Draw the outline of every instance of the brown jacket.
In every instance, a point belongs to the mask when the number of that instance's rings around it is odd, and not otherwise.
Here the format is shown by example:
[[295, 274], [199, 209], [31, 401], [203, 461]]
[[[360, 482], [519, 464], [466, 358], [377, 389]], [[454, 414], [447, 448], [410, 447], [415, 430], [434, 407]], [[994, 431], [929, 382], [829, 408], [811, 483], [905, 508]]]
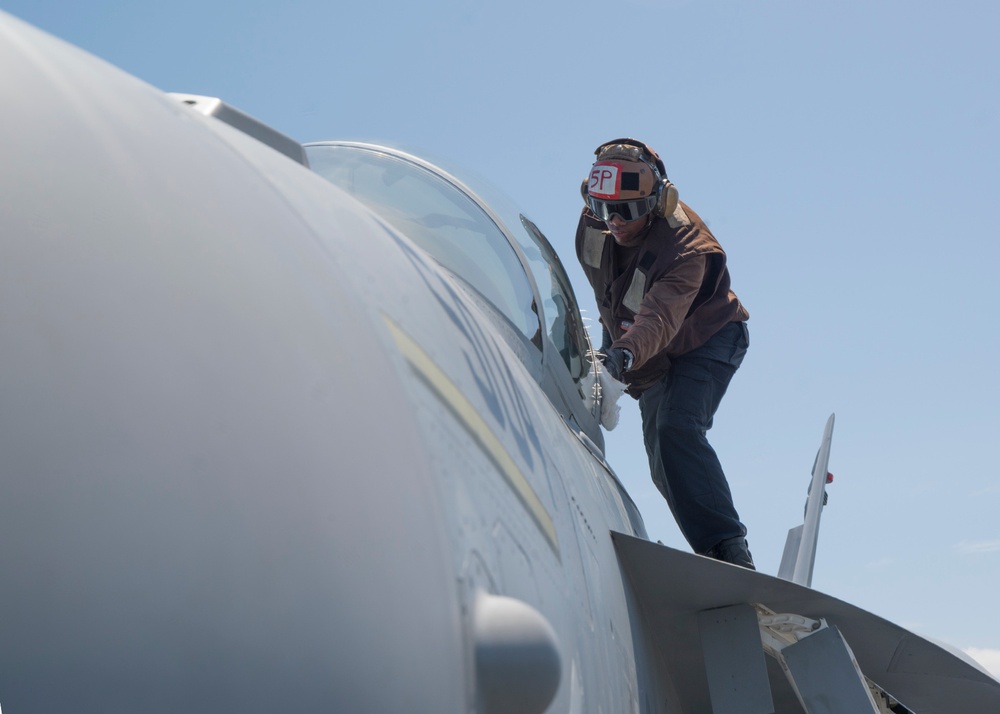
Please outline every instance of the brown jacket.
[[729, 322], [747, 320], [750, 316], [731, 289], [725, 253], [700, 217], [682, 202], [668, 218], [654, 217], [641, 243], [632, 249], [618, 246], [602, 221], [585, 208], [579, 222], [576, 238], [577, 256], [594, 291], [602, 323], [614, 341], [612, 346], [628, 348], [635, 357], [632, 369], [624, 375], [629, 394], [635, 397], [661, 379], [669, 369], [671, 359], [698, 348]]

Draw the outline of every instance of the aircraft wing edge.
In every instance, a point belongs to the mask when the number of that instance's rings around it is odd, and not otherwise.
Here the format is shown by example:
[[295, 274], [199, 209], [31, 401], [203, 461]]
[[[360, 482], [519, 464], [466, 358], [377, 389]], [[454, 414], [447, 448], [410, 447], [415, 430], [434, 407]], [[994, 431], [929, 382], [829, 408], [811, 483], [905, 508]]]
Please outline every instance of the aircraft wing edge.
[[[884, 692], [911, 712], [1000, 711], [1000, 681], [947, 649], [882, 618], [816, 590], [763, 573], [740, 568], [621, 533], [611, 532], [623, 576], [631, 590], [637, 624], [655, 656], [646, 658], [646, 666], [660, 669], [651, 676], [667, 682], [686, 711], [711, 711], [705, 649], [699, 620], [708, 611], [745, 604], [776, 613], [788, 613], [826, 623], [841, 633], [864, 676]], [[780, 666], [768, 656], [767, 671], [776, 712], [802, 712], [797, 697]]]

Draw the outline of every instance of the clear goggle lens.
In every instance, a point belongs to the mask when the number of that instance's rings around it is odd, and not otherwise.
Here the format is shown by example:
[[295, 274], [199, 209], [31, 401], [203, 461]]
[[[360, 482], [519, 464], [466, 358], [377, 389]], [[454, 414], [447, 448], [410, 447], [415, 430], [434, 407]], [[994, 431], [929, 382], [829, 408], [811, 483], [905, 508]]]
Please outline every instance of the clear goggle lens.
[[614, 215], [619, 215], [624, 221], [629, 222], [639, 219], [651, 212], [656, 204], [656, 196], [652, 195], [645, 198], [632, 201], [607, 201], [588, 196], [587, 201], [588, 207], [600, 220], [607, 221]]

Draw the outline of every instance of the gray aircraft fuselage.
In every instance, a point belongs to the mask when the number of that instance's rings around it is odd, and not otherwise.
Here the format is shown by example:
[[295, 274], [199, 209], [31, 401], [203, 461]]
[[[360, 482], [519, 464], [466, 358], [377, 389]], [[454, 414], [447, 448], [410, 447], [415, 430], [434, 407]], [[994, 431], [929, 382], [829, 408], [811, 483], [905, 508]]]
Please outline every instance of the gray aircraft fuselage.
[[[589, 711], [639, 707], [626, 595], [608, 532], [640, 533], [634, 507], [595, 451], [600, 434], [594, 412], [548, 339], [539, 294], [528, 305], [539, 336], [526, 331], [352, 196], [278, 151], [50, 36], [0, 15], [0, 134], [3, 138], [0, 234], [0, 703], [5, 711], [336, 711], [340, 712]], [[574, 392], [577, 408], [554, 405]]]

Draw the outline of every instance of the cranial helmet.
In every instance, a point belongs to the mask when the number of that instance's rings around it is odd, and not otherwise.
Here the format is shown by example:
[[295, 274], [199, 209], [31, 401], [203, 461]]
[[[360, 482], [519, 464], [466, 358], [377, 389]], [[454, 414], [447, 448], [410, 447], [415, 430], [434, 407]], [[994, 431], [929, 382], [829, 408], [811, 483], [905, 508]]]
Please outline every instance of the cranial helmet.
[[627, 221], [637, 220], [650, 213], [666, 217], [673, 213], [677, 206], [678, 198], [677, 190], [667, 178], [664, 164], [658, 155], [648, 145], [629, 138], [621, 138], [603, 144], [594, 151], [598, 159], [593, 165], [588, 179], [584, 181], [581, 190], [584, 200], [593, 213], [602, 220], [607, 221], [616, 213]]

